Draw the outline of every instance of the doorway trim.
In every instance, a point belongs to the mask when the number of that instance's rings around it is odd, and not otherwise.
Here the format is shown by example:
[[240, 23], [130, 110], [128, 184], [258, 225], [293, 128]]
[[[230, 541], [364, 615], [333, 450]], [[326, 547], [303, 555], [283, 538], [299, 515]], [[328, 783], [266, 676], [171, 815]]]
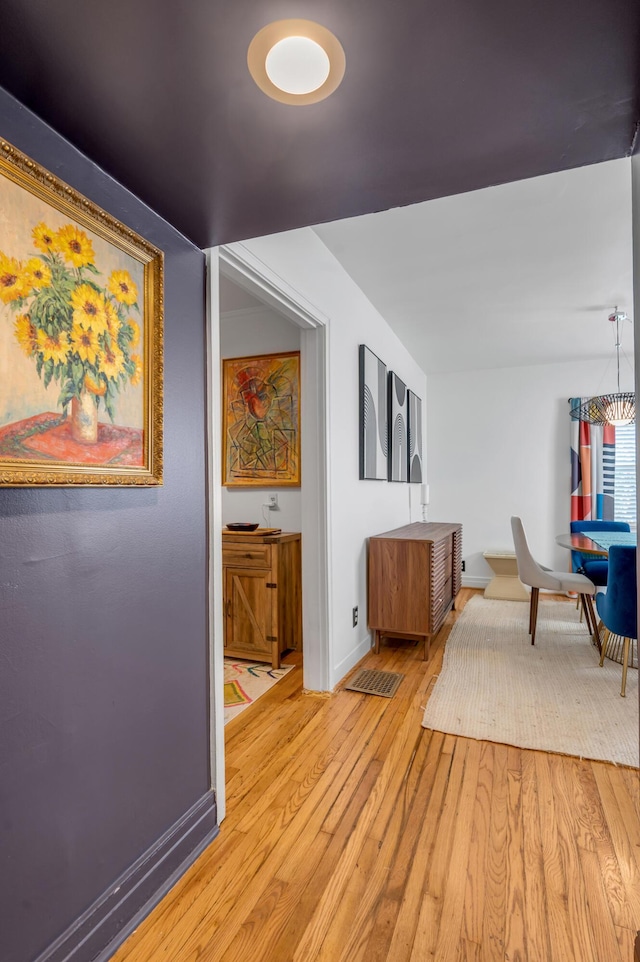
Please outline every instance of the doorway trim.
[[220, 272], [265, 304], [286, 317], [301, 329], [301, 377], [305, 393], [301, 411], [302, 478], [303, 482], [301, 504], [303, 608], [303, 686], [307, 690], [326, 691], [330, 686], [330, 564], [329, 519], [328, 378], [328, 317], [258, 258], [242, 242], [205, 250], [208, 268], [206, 341], [208, 394], [207, 411], [209, 494], [209, 597], [211, 705], [210, 717], [211, 777], [216, 796], [219, 823], [225, 814], [224, 715], [223, 682], [224, 664], [222, 599], [222, 470], [219, 426], [221, 422], [221, 377], [219, 279]]

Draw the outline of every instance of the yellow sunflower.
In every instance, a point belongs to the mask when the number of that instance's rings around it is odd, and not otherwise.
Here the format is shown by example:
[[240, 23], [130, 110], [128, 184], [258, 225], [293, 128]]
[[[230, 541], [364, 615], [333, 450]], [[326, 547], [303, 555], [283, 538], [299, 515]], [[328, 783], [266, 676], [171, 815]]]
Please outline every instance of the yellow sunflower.
[[110, 301], [105, 301], [105, 309], [106, 329], [110, 335], [113, 342], [115, 343], [120, 327], [120, 319], [115, 308]]
[[24, 270], [24, 277], [25, 285], [28, 289], [48, 287], [51, 283], [51, 270], [38, 258], [31, 258], [27, 263]]
[[35, 247], [44, 253], [48, 253], [53, 250], [57, 249], [55, 232], [50, 229], [44, 222], [40, 222], [32, 231], [33, 240]]
[[132, 354], [131, 356], [131, 360], [135, 365], [135, 371], [130, 380], [132, 386], [137, 386], [140, 382], [142, 378], [143, 374], [143, 367], [141, 359], [138, 355]]
[[138, 295], [137, 287], [130, 275], [128, 271], [124, 270], [113, 271], [110, 277], [108, 285], [109, 289], [118, 302], [131, 306], [136, 303]]
[[70, 340], [72, 349], [77, 352], [81, 360], [86, 361], [92, 365], [96, 365], [100, 356], [100, 347], [96, 333], [93, 329], [84, 327], [80, 324], [75, 322], [70, 334]]
[[48, 335], [44, 330], [40, 329], [37, 333], [38, 350], [42, 353], [45, 361], [52, 360], [55, 364], [64, 361], [71, 348], [68, 334], [62, 331], [53, 336]]
[[104, 333], [107, 329], [106, 303], [104, 297], [89, 284], [80, 284], [71, 295], [71, 303], [73, 310], [73, 322], [86, 328], [91, 327], [96, 335]]
[[85, 233], [72, 224], [69, 224], [57, 231], [56, 238], [56, 246], [66, 259], [76, 267], [81, 267], [94, 262], [95, 256], [92, 243]]
[[102, 379], [95, 380], [91, 375], [87, 373], [84, 378], [84, 385], [87, 391], [98, 396], [102, 396], [106, 393], [107, 387], [106, 382]]
[[124, 356], [121, 350], [113, 344], [110, 346], [105, 346], [100, 366], [102, 372], [108, 378], [117, 379], [124, 370]]
[[14, 323], [14, 329], [15, 335], [25, 355], [29, 357], [33, 355], [38, 346], [37, 336], [38, 332], [32, 323], [29, 315], [25, 314], [17, 317]]
[[132, 318], [128, 318], [127, 321], [128, 326], [132, 329], [133, 335], [130, 344], [130, 348], [136, 348], [139, 342], [140, 338], [140, 328], [136, 321], [135, 322]]
[[9, 257], [0, 252], [0, 299], [5, 303], [9, 303], [22, 297], [26, 297], [29, 291], [25, 286], [23, 267], [17, 259]]

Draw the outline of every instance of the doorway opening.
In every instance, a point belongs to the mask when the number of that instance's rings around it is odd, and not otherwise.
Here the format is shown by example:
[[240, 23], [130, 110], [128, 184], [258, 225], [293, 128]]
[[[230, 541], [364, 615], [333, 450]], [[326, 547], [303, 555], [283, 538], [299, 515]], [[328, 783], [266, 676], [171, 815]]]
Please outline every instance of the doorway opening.
[[[225, 725], [269, 692], [294, 666], [301, 672], [303, 663], [301, 548], [303, 473], [300, 486], [243, 483], [222, 486], [222, 529], [224, 634]], [[301, 352], [301, 327], [221, 272], [219, 281], [220, 353], [223, 366], [230, 366], [223, 380], [223, 406], [230, 403], [224, 396], [239, 378], [247, 379], [247, 396], [256, 413], [232, 425], [233, 405], [227, 411], [226, 431], [237, 431], [237, 451], [244, 451], [251, 466], [262, 462], [275, 471], [276, 438], [287, 438], [287, 430], [295, 429], [295, 397], [289, 397], [282, 382], [290, 383], [285, 372], [295, 373], [296, 358]], [[283, 465], [295, 463], [295, 450], [282, 457]], [[239, 526], [258, 525], [257, 530], [236, 530]], [[270, 419], [271, 403], [276, 407], [274, 419]], [[225, 438], [221, 437], [225, 471]]]
[[[236, 568], [234, 585], [223, 557], [226, 524], [236, 521], [257, 521], [261, 528], [276, 528], [299, 535], [302, 631], [300, 643], [282, 652], [282, 664], [302, 664], [304, 689], [326, 692], [329, 683], [327, 501], [326, 384], [326, 318], [293, 289], [289, 290], [239, 243], [207, 251], [209, 271], [208, 295], [209, 299], [207, 343], [209, 398], [210, 591], [212, 690], [212, 782], [216, 793], [219, 819], [224, 818], [224, 646], [226, 614], [223, 605], [233, 588], [241, 599], [246, 624], [252, 627], [252, 606], [268, 583], [258, 583], [266, 574], [257, 575], [259, 559], [251, 559], [246, 569]], [[222, 483], [222, 359], [288, 352], [300, 350], [301, 412], [301, 487], [225, 488]], [[274, 560], [279, 547], [274, 541], [269, 547], [269, 562]], [[248, 588], [254, 591], [253, 599], [247, 596]]]

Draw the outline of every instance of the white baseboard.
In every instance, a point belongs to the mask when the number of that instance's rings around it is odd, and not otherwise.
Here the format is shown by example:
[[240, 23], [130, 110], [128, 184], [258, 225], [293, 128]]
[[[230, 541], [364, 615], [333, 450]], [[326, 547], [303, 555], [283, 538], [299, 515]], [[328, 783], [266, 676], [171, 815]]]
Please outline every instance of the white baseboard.
[[462, 574], [461, 583], [463, 587], [484, 588], [488, 585], [491, 579], [490, 577], [471, 576]]
[[372, 638], [369, 632], [366, 637], [338, 664], [331, 670], [331, 687], [334, 688], [354, 666], [372, 650]]

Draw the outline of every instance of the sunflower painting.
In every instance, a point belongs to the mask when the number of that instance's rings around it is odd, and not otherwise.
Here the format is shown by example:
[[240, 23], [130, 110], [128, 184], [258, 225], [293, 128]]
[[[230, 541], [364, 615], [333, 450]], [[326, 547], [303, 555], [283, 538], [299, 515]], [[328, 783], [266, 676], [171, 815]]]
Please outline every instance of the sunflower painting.
[[227, 486], [299, 486], [301, 482], [300, 459], [300, 352], [227, 359], [223, 360], [223, 484]]
[[161, 483], [162, 254], [112, 218], [0, 141], [6, 152], [0, 159], [0, 484], [152, 484]]

